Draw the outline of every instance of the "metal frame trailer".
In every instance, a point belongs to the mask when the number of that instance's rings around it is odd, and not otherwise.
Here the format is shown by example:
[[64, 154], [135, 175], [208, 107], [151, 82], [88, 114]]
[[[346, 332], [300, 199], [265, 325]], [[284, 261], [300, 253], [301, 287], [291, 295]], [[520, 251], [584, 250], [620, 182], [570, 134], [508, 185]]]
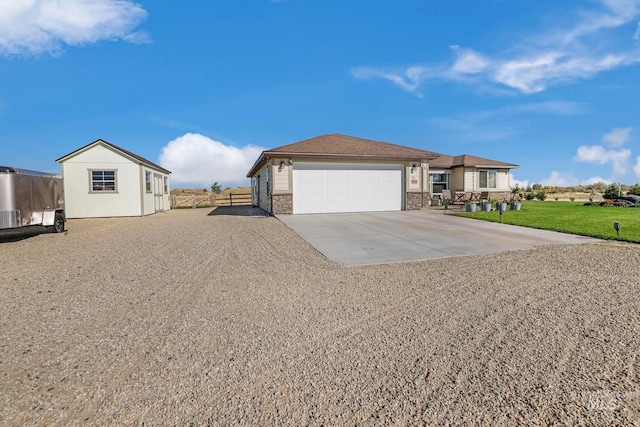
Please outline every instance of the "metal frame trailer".
[[0, 165], [0, 231], [5, 230], [37, 225], [51, 227], [57, 232], [64, 231], [66, 219], [64, 208], [64, 193], [63, 180], [61, 175], [19, 169]]

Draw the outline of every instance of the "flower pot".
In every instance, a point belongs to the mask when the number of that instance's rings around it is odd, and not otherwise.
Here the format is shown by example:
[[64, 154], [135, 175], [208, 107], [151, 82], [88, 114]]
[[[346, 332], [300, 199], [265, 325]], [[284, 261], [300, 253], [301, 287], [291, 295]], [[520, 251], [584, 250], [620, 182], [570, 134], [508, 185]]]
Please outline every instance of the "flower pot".
[[469, 212], [475, 212], [476, 210], [476, 204], [474, 203], [470, 203], [466, 205], [466, 211]]
[[481, 209], [484, 211], [491, 211], [492, 206], [491, 203], [482, 203], [481, 205]]
[[519, 202], [512, 202], [510, 208], [512, 209], [510, 210], [519, 211], [521, 208], [521, 203]]
[[497, 210], [503, 212], [507, 210], [507, 204], [506, 202], [502, 202], [497, 204]]

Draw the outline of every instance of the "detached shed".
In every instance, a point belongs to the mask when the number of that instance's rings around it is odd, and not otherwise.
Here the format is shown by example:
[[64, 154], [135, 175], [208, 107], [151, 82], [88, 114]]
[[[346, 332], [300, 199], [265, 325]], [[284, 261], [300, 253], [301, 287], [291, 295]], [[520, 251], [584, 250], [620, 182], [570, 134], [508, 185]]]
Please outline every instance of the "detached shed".
[[56, 160], [61, 165], [64, 182], [66, 217], [71, 218], [137, 216], [143, 216], [170, 209], [169, 196], [169, 171], [150, 161], [129, 151], [101, 139], [99, 139]]

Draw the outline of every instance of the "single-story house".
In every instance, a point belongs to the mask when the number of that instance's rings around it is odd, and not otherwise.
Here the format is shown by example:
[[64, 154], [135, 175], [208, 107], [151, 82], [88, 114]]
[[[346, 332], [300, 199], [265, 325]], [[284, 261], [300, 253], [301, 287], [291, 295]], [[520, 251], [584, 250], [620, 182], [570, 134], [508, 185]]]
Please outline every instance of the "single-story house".
[[171, 172], [144, 158], [104, 140], [99, 139], [56, 160], [61, 166], [64, 181], [65, 203], [65, 210], [67, 218], [143, 216], [170, 209], [169, 196], [169, 176]]
[[263, 151], [246, 176], [251, 179], [253, 204], [273, 214], [327, 213], [406, 210], [420, 209], [429, 204], [434, 194], [440, 194], [442, 190], [506, 192], [510, 189], [509, 170], [517, 165], [466, 155], [454, 157], [420, 149], [339, 134], [328, 134]]

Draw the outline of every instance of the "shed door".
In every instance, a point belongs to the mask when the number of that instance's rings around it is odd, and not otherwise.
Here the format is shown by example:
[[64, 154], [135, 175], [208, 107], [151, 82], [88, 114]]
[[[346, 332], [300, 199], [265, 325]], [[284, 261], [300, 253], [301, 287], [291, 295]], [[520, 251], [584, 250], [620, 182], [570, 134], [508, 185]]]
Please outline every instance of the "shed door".
[[164, 199], [163, 195], [164, 191], [163, 180], [163, 176], [154, 174], [154, 188], [155, 210], [156, 212], [160, 211], [164, 211]]
[[351, 212], [384, 211], [397, 211], [402, 209], [402, 165], [356, 164], [331, 164], [305, 163], [295, 162], [293, 172], [293, 213], [328, 213]]

